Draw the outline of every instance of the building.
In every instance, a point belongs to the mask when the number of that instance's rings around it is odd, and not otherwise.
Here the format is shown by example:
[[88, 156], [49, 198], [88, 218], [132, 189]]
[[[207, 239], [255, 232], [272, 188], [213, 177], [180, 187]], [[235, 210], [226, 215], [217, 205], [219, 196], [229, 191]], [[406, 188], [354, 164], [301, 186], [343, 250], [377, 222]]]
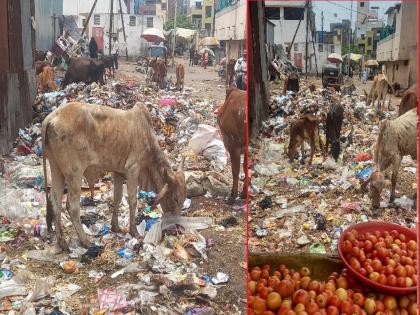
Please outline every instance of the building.
[[[162, 17], [156, 15], [156, 0], [148, 0], [138, 7], [136, 1], [128, 2], [128, 8], [124, 1], [121, 1], [123, 19], [127, 45], [126, 45], [128, 56], [134, 58], [145, 53], [145, 49], [152, 44], [141, 38], [141, 34], [148, 28], [156, 28], [163, 31], [163, 21]], [[99, 49], [104, 50], [107, 46], [109, 41], [111, 2], [108, 0], [98, 0], [89, 21], [86, 33], [89, 38], [93, 36], [97, 42]], [[82, 30], [94, 2], [94, 0], [64, 0], [63, 14], [69, 16], [73, 16], [80, 30]], [[119, 2], [119, 0], [113, 0], [113, 7], [112, 36], [116, 35], [121, 46], [124, 47], [124, 40], [122, 23]], [[125, 55], [124, 48], [120, 55]], [[106, 55], [109, 52], [105, 51]]]
[[214, 36], [225, 48], [225, 54], [228, 59], [238, 59], [246, 48], [246, 0], [219, 0], [216, 8], [215, 19], [215, 29]]
[[214, 24], [215, 4], [214, 0], [197, 0], [193, 2], [191, 6], [188, 11], [188, 17], [196, 27], [196, 28], [200, 33], [200, 35], [204, 37], [208, 36], [212, 36], [214, 33]]
[[63, 0], [34, 0], [35, 10], [35, 27], [36, 31], [35, 36], [35, 44], [37, 50], [46, 51], [50, 49], [58, 36], [61, 35], [60, 31], [59, 22], [59, 18], [63, 13]]
[[383, 68], [391, 84], [396, 83], [400, 84], [401, 88], [407, 88], [412, 84], [417, 82], [417, 35], [418, 29], [417, 22], [418, 18], [417, 9], [417, 2], [405, 1], [387, 10], [388, 17], [387, 21], [390, 26], [395, 25], [395, 31], [378, 42], [377, 51], [377, 59], [379, 63], [383, 64]]
[[34, 102], [36, 94], [36, 77], [33, 62], [33, 58], [35, 47], [35, 26], [31, 21], [31, 17], [35, 17], [34, 0], [27, 1], [5, 0], [0, 2], [0, 49], [0, 91], [0, 154], [8, 154], [13, 147], [13, 143], [20, 128], [27, 126], [32, 121], [32, 106]]

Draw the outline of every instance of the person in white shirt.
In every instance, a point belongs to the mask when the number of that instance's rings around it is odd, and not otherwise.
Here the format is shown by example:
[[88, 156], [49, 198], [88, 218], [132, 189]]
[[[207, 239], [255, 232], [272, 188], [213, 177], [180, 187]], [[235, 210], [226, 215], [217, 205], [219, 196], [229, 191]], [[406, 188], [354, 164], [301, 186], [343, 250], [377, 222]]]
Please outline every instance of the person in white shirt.
[[242, 57], [238, 59], [235, 65], [234, 69], [236, 76], [236, 87], [242, 90], [245, 90], [246, 78], [247, 66], [246, 57], [247, 55], [245, 50], [242, 54]]
[[119, 48], [119, 44], [116, 36], [114, 36], [111, 45], [111, 54], [113, 55], [114, 59], [115, 69], [118, 69], [118, 60]]

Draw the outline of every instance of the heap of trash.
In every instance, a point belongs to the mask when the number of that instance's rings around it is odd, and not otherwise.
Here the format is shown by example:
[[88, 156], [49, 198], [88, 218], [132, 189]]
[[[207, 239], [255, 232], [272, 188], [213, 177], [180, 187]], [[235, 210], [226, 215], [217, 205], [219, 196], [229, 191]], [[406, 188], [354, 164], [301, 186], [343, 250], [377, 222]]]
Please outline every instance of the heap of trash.
[[[231, 179], [228, 157], [218, 132], [215, 114], [222, 100], [193, 98], [194, 89], [186, 87], [184, 91], [162, 90], [131, 80], [110, 80], [106, 85], [74, 83], [61, 90], [37, 95], [34, 105], [33, 124], [20, 130], [13, 151], [9, 156], [0, 159], [0, 290], [0, 313], [5, 314], [157, 314], [213, 314], [224, 312], [239, 314], [244, 307], [244, 298], [226, 291], [231, 303], [219, 303], [218, 296], [237, 276], [212, 263], [212, 249], [220, 245], [216, 233], [239, 235], [243, 229], [234, 214], [244, 214], [245, 205], [236, 205], [229, 213], [223, 212], [224, 203], [230, 193]], [[63, 222], [69, 242], [70, 253], [59, 253], [55, 245], [55, 235], [47, 232], [45, 219], [46, 205], [42, 160], [41, 122], [49, 113], [74, 101], [90, 103], [94, 106], [107, 106], [127, 110], [140, 101], [149, 109], [160, 146], [175, 167], [186, 156], [187, 197], [181, 217], [164, 217], [160, 206], [153, 206], [157, 191], [138, 191], [137, 228], [142, 240], [133, 239], [125, 228], [122, 233], [110, 232], [113, 193], [112, 179], [109, 173], [96, 184], [93, 199], [86, 181], [82, 183], [81, 206], [81, 221], [84, 231], [93, 239], [90, 248], [81, 247], [71, 225], [67, 212], [63, 210]], [[128, 227], [128, 201], [123, 197], [120, 209], [120, 227]], [[241, 243], [232, 237], [231, 244]], [[122, 196], [127, 196], [125, 184]], [[238, 274], [244, 274], [244, 264]]]
[[[385, 111], [379, 115], [374, 107], [366, 105], [365, 95], [359, 95], [354, 88], [344, 88], [342, 93], [320, 88], [311, 93], [309, 87], [313, 82], [301, 80], [299, 93], [288, 92], [282, 96], [277, 84], [272, 86], [270, 100], [271, 114], [261, 128], [258, 142], [252, 143], [249, 149], [250, 164], [249, 175], [251, 179], [250, 188], [249, 223], [249, 251], [253, 253], [285, 253], [297, 251], [312, 253], [337, 254], [337, 243], [342, 231], [349, 225], [370, 220], [381, 220], [395, 223], [412, 228], [416, 226], [413, 196], [417, 188], [417, 163], [409, 157], [403, 157], [397, 187], [397, 197], [392, 205], [389, 201], [390, 188], [384, 189], [380, 208], [373, 211], [368, 193], [362, 195], [359, 191], [362, 182], [368, 178], [373, 171], [373, 153], [381, 119], [394, 119], [397, 115], [397, 110]], [[305, 141], [306, 162], [301, 164], [300, 148], [298, 150], [299, 158], [290, 163], [287, 155], [289, 140], [289, 123], [304, 113], [312, 113], [321, 117], [321, 113], [326, 114], [332, 101], [342, 103], [345, 112], [341, 135], [341, 154], [337, 162], [329, 154], [325, 160], [317, 142], [317, 151], [312, 162], [312, 166], [308, 166], [309, 146]], [[325, 145], [325, 127], [321, 119], [319, 136]]]

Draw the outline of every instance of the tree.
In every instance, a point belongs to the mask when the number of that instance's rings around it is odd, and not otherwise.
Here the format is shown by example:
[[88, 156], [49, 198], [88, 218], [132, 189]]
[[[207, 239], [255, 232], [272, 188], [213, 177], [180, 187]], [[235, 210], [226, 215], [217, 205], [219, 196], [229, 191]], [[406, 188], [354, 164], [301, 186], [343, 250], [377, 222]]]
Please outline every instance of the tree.
[[[178, 15], [176, 19], [176, 27], [184, 28], [189, 29], [196, 29], [195, 25], [190, 21], [186, 15]], [[174, 28], [174, 19], [171, 19], [166, 22], [164, 26], [164, 30], [167, 31]]]
[[[358, 54], [360, 54], [360, 52], [359, 48], [355, 45], [353, 45], [355, 44], [351, 45], [350, 49], [351, 53]], [[348, 53], [349, 49], [348, 50], [348, 45], [344, 45], [342, 48], [341, 52], [342, 56], [346, 55]]]

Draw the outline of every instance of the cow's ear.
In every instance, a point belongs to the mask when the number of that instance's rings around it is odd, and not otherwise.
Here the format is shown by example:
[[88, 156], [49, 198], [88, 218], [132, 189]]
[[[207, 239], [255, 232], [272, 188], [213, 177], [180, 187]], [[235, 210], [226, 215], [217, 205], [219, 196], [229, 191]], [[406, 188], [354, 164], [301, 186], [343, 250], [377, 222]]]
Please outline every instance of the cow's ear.
[[168, 184], [165, 184], [163, 188], [162, 188], [158, 194], [155, 199], [154, 204], [155, 205], [159, 204], [160, 200], [165, 196], [168, 191]]

